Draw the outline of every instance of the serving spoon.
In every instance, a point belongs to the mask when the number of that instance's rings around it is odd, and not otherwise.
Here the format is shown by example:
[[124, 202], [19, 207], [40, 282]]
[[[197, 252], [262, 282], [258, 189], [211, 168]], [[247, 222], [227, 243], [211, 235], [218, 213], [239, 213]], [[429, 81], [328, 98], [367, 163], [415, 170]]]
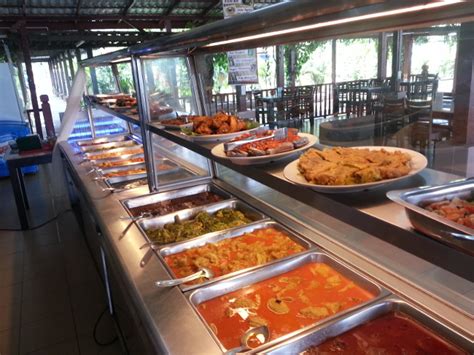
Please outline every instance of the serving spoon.
[[169, 280], [156, 281], [155, 284], [158, 287], [171, 287], [183, 284], [200, 278], [203, 277], [207, 279], [212, 279], [214, 276], [213, 272], [210, 269], [202, 267], [199, 271], [195, 273], [182, 278]]
[[242, 336], [240, 340], [241, 346], [227, 350], [225, 353], [227, 355], [232, 355], [240, 353], [245, 352], [252, 349], [252, 347], [248, 345], [249, 340], [253, 337], [260, 335], [262, 335], [264, 339], [263, 338], [262, 344], [267, 342], [269, 340], [270, 334], [269, 328], [265, 325], [263, 325], [258, 327], [252, 328], [246, 331]]

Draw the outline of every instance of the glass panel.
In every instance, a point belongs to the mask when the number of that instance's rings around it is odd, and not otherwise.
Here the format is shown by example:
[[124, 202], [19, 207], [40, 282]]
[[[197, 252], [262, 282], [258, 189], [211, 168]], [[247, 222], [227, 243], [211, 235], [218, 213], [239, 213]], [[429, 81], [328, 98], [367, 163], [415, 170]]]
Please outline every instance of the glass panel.
[[150, 132], [150, 137], [152, 144], [152, 153], [156, 177], [157, 187], [159, 188], [171, 184], [185, 184], [197, 179], [210, 176], [209, 171], [208, 160], [202, 156], [183, 147], [171, 141]]
[[127, 62], [123, 63], [119, 63], [117, 64], [118, 74], [118, 79], [120, 84], [120, 88], [122, 93], [127, 94], [134, 96], [135, 96], [136, 91], [134, 85], [132, 73], [131, 68], [131, 63]]
[[186, 58], [184, 57], [167, 58], [160, 58], [144, 60], [144, 72], [147, 94], [149, 98], [150, 118], [152, 120], [172, 119], [178, 115], [189, 114], [197, 114], [196, 104], [192, 92], [191, 78]]
[[[116, 83], [110, 66], [101, 66], [95, 68], [96, 75], [99, 94], [114, 94], [119, 92], [118, 88], [116, 87]], [[87, 68], [86, 72], [88, 76], [87, 85], [87, 89], [89, 93], [93, 93], [92, 85], [92, 81], [90, 75], [91, 68]]]
[[93, 113], [93, 120], [96, 137], [99, 137], [113, 134], [126, 133], [128, 132], [128, 127], [127, 122], [108, 113], [97, 109], [96, 109], [92, 111]]

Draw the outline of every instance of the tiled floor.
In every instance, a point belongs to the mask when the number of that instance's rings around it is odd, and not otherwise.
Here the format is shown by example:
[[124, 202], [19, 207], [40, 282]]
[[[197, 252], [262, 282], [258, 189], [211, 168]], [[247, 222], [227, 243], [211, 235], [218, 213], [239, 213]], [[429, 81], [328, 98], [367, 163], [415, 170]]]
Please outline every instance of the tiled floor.
[[[118, 342], [103, 347], [96, 344], [92, 335], [95, 322], [105, 308], [105, 295], [99, 275], [73, 213], [68, 211], [55, 221], [35, 230], [22, 232], [0, 231], [0, 355], [19, 354], [63, 355], [76, 354], [122, 354]], [[53, 216], [48, 179], [43, 166], [38, 174], [25, 177], [26, 185], [31, 207], [31, 225], [37, 225]], [[0, 229], [18, 228], [19, 225], [9, 179], [1, 179], [0, 184]], [[98, 328], [98, 337], [102, 343], [115, 337], [112, 323], [107, 315], [102, 318]]]

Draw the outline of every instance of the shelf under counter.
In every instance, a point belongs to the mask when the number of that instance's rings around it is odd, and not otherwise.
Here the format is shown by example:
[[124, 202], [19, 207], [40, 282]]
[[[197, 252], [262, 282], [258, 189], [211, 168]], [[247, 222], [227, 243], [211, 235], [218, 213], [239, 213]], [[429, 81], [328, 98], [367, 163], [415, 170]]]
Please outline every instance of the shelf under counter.
[[260, 166], [243, 166], [234, 164], [229, 160], [216, 157], [211, 154], [211, 149], [218, 143], [196, 143], [180, 132], [170, 131], [151, 125], [147, 125], [148, 130], [185, 147], [245, 176], [314, 208], [326, 214], [419, 257], [467, 280], [474, 281], [474, 274], [465, 265], [473, 264], [473, 257], [459, 250], [450, 247], [417, 232], [412, 229], [402, 207], [390, 201], [385, 197], [385, 193], [390, 190], [416, 187], [442, 183], [452, 180], [455, 176], [432, 170], [426, 169], [420, 173], [409, 178], [380, 187], [372, 191], [348, 194], [323, 194], [301, 186], [295, 185], [283, 177], [283, 168], [296, 157]]

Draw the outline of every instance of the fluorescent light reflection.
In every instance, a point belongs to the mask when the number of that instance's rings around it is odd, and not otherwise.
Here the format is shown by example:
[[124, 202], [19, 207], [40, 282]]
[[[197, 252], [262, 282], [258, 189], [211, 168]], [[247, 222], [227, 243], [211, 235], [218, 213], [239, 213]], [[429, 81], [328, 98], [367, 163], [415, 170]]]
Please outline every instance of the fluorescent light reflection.
[[287, 29], [265, 33], [247, 36], [221, 41], [211, 43], [204, 46], [205, 47], [211, 47], [259, 39], [283, 35], [291, 33], [304, 31], [326, 27], [342, 24], [383, 17], [413, 12], [440, 7], [463, 2], [463, 0], [444, 0], [444, 1], [421, 5], [398, 9], [363, 15], [319, 23]]

